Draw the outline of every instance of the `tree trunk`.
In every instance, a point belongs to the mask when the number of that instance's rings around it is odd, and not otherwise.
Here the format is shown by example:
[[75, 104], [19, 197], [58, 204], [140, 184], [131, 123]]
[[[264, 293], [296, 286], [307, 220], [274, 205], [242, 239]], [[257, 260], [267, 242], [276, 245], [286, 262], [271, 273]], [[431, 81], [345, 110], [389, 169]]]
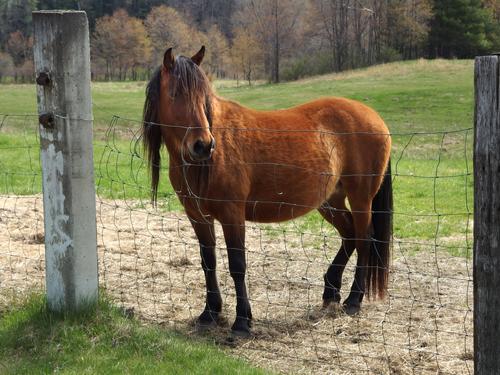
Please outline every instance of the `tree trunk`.
[[275, 0], [274, 3], [274, 10], [273, 8], [275, 25], [274, 36], [273, 56], [272, 79], [272, 83], [279, 83], [280, 79], [279, 74], [280, 52], [279, 30], [278, 15], [278, 0]]

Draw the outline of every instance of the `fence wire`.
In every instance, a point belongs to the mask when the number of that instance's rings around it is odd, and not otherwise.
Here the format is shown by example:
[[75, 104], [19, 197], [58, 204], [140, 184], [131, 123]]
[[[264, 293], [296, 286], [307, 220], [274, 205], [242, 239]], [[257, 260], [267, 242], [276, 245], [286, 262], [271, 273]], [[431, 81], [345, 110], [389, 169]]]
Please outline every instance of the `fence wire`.
[[[340, 246], [341, 238], [334, 228], [316, 213], [284, 223], [272, 224], [246, 223], [247, 286], [254, 319], [252, 338], [234, 343], [226, 338], [234, 318], [236, 301], [233, 282], [229, 274], [226, 250], [220, 224], [216, 223], [216, 230], [219, 285], [223, 300], [223, 325], [215, 330], [203, 334], [237, 355], [248, 358], [254, 364], [284, 372], [349, 374], [358, 373], [382, 374], [391, 373], [415, 374], [428, 373], [456, 374], [473, 372], [472, 277], [472, 129], [454, 129], [450, 131], [391, 133], [393, 141], [394, 237], [388, 297], [384, 301], [364, 302], [361, 313], [354, 317], [347, 316], [338, 305], [322, 309], [323, 275]], [[188, 335], [200, 335], [193, 324], [205, 305], [205, 284], [196, 236], [168, 179], [168, 157], [164, 152], [157, 209], [150, 204], [150, 185], [140, 137], [141, 122], [114, 116], [105, 133], [95, 133], [95, 167], [100, 284], [113, 299], [142, 319], [177, 329]], [[43, 223], [36, 118], [4, 116], [0, 136], [3, 205], [0, 218], [2, 241], [0, 264], [2, 289], [17, 292], [28, 289], [29, 284], [43, 285]], [[346, 297], [353, 278], [355, 258], [354, 254], [344, 273], [342, 295]]]
[[44, 244], [43, 206], [40, 162], [39, 158], [40, 146], [38, 137], [37, 116], [33, 115], [16, 115], [0, 114], [0, 305], [8, 304], [12, 297], [18, 295], [20, 291], [25, 291], [32, 287], [44, 288]]

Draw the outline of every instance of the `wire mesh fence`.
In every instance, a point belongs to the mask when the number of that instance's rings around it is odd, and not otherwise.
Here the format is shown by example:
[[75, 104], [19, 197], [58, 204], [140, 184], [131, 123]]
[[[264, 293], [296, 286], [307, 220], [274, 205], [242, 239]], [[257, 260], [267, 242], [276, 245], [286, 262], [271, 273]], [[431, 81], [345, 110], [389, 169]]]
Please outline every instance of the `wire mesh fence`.
[[[237, 355], [246, 357], [255, 364], [285, 372], [304, 373], [435, 373], [473, 373], [472, 284], [471, 238], [472, 224], [472, 128], [437, 132], [413, 132], [393, 134], [394, 237], [388, 296], [385, 301], [364, 302], [360, 315], [349, 317], [336, 304], [322, 309], [323, 275], [341, 244], [341, 238], [332, 226], [315, 213], [287, 222], [275, 224], [259, 224], [248, 222], [246, 226], [247, 284], [254, 319], [253, 334], [250, 339], [235, 342], [228, 339], [229, 328], [234, 318], [236, 300], [221, 227], [217, 224], [215, 229], [219, 284], [223, 300], [224, 319], [221, 327], [203, 334]], [[95, 168], [100, 284], [113, 299], [142, 319], [177, 329], [188, 335], [199, 335], [194, 324], [205, 303], [205, 282], [201, 265], [198, 242], [173, 188], [169, 184], [167, 162], [162, 168], [157, 209], [150, 204], [150, 184], [140, 136], [141, 122], [114, 116], [105, 132], [95, 132]], [[22, 116], [3, 116], [1, 129], [2, 205], [0, 220], [2, 243], [0, 263], [2, 291], [18, 293], [43, 284], [43, 218], [38, 151], [36, 117]], [[355, 255], [344, 273], [343, 295], [347, 296], [355, 266]]]
[[0, 115], [0, 191], [0, 297], [2, 304], [7, 303], [11, 297], [21, 291], [25, 291], [32, 287], [42, 288], [44, 284], [44, 267], [43, 202], [41, 194], [41, 172], [40, 167], [38, 130], [36, 126], [37, 116], [33, 115]]

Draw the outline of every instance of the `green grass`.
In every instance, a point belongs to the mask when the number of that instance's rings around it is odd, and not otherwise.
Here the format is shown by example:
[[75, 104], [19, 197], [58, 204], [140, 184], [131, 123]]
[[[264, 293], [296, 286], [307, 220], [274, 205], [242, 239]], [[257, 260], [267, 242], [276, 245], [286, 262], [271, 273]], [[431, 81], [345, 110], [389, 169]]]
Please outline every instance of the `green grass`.
[[[220, 95], [240, 102], [245, 105], [259, 109], [274, 109], [285, 108], [323, 96], [343, 96], [353, 98], [366, 103], [378, 111], [386, 121], [393, 132], [421, 130], [448, 130], [471, 126], [473, 110], [473, 60], [418, 60], [381, 65], [339, 74], [335, 74], [275, 85], [261, 84], [250, 87], [246, 86], [234, 87], [234, 83], [217, 82], [216, 86]], [[114, 114], [127, 118], [140, 120], [144, 98], [145, 82], [95, 82], [93, 86], [94, 115], [98, 126], [106, 125]], [[36, 113], [36, 94], [34, 85], [24, 85], [5, 84], [0, 86], [0, 113], [20, 114]]]
[[284, 108], [323, 96], [344, 96], [364, 102], [379, 112], [390, 127], [392, 132], [404, 132], [420, 130], [448, 130], [471, 126], [473, 93], [473, 61], [420, 60], [387, 64], [335, 75], [328, 75], [284, 84], [258, 86], [254, 88], [234, 88], [221, 91], [223, 95], [259, 109], [275, 109]]
[[[216, 82], [219, 95], [236, 100], [248, 106], [260, 109], [273, 109], [284, 108], [323, 96], [333, 95], [353, 98], [368, 104], [379, 112], [388, 124], [393, 134], [393, 161], [395, 205], [395, 233], [397, 237], [430, 240], [440, 237], [443, 246], [450, 246], [450, 252], [460, 255], [465, 252], [455, 245], [461, 244], [472, 212], [472, 176], [466, 175], [472, 171], [472, 131], [456, 131], [472, 127], [473, 105], [473, 61], [419, 60], [387, 64], [340, 74], [335, 74], [275, 85], [264, 84], [236, 87], [233, 82]], [[149, 182], [146, 169], [140, 156], [142, 152], [131, 139], [138, 139], [134, 133], [138, 131], [144, 97], [145, 82], [100, 83], [93, 83], [96, 178], [99, 196], [120, 199], [141, 199], [138, 205], [147, 204]], [[0, 193], [28, 194], [41, 192], [36, 143], [36, 118], [10, 117], [5, 120], [0, 139]], [[1, 85], [0, 90], [0, 113], [21, 114], [36, 111], [34, 85]], [[167, 179], [162, 178], [160, 188], [160, 197], [166, 210], [176, 210], [181, 208]], [[319, 215], [313, 214], [299, 221], [298, 229], [313, 232], [321, 220]], [[111, 121], [114, 114], [122, 117]], [[423, 134], [442, 131], [450, 133]], [[112, 129], [106, 137], [105, 129]]]
[[72, 374], [178, 374], [182, 373], [197, 374], [264, 374], [264, 371], [251, 367], [243, 361], [228, 357], [221, 350], [199, 338], [187, 338], [175, 333], [158, 327], [141, 324], [135, 319], [126, 317], [124, 313], [104, 300], [100, 301], [96, 309], [77, 315], [56, 315], [47, 310], [44, 298], [37, 294], [0, 312], [0, 374], [47, 374], [51, 373]]

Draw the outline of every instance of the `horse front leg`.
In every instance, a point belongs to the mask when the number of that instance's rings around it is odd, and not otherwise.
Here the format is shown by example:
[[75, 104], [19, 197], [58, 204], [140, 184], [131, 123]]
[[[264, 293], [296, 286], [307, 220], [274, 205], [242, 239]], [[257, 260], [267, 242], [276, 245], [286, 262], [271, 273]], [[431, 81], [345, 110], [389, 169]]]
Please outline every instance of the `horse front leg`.
[[236, 319], [231, 329], [234, 335], [249, 337], [252, 317], [251, 308], [248, 298], [246, 286], [245, 282], [246, 268], [245, 239], [245, 224], [243, 219], [233, 224], [222, 223], [227, 248], [229, 268], [230, 274], [234, 282], [236, 293]]
[[209, 220], [198, 221], [189, 218], [199, 241], [202, 268], [204, 272], [206, 284], [206, 302], [204, 310], [198, 318], [197, 323], [200, 328], [208, 328], [217, 324], [222, 307], [222, 301], [216, 275], [216, 257], [215, 246], [216, 244], [213, 219]]

